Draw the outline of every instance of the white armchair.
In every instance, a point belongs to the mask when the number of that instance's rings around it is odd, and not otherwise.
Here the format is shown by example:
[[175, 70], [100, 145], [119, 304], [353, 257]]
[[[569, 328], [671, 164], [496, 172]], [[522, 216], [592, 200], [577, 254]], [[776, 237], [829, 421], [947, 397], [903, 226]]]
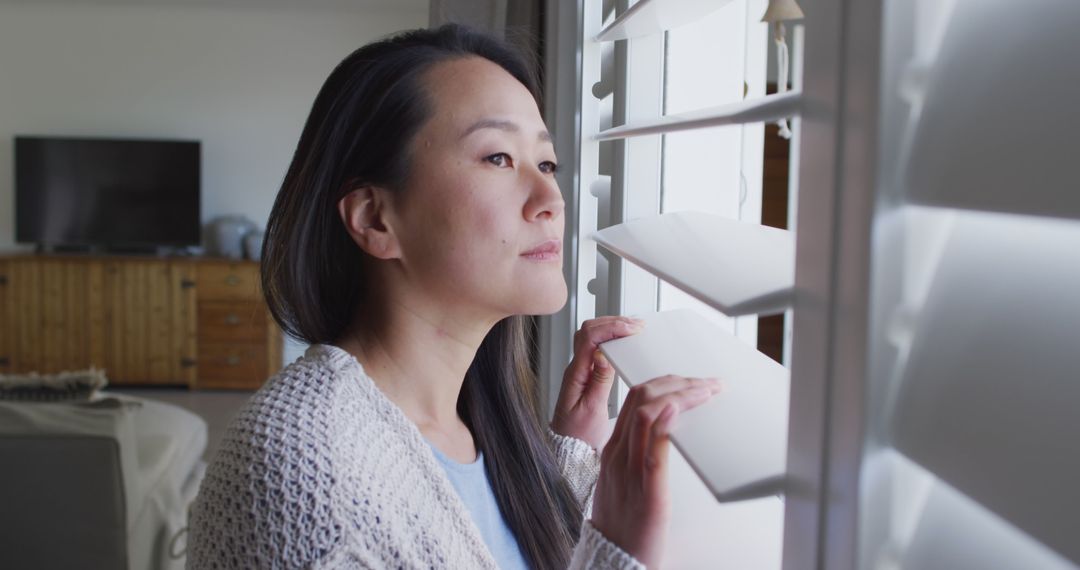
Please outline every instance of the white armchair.
[[183, 558], [171, 555], [184, 549], [182, 532], [186, 525], [187, 506], [196, 494], [204, 465], [201, 458], [207, 444], [207, 425], [200, 417], [171, 404], [104, 393], [94, 402], [37, 403], [0, 401], [0, 525], [0, 566], [7, 568], [64, 569], [68, 568], [149, 570], [183, 568]]

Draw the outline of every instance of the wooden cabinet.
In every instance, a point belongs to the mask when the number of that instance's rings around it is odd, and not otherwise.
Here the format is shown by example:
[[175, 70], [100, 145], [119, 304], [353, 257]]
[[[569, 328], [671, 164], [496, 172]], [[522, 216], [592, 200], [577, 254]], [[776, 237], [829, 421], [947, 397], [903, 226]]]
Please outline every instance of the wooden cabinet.
[[14, 257], [0, 260], [0, 355], [0, 369], [6, 372], [32, 372], [51, 373], [90, 366], [103, 368], [112, 363], [106, 355], [110, 353], [106, 301], [104, 293], [105, 264], [95, 260], [25, 257]]
[[200, 386], [218, 388], [244, 388], [260, 385], [268, 376], [279, 368], [281, 363], [282, 337], [269, 315], [259, 287], [259, 273], [257, 264], [220, 261], [206, 261], [199, 264], [197, 282], [198, 298], [197, 323], [199, 352], [198, 365]]
[[197, 378], [193, 362], [197, 355], [194, 306], [196, 292], [191, 285], [195, 267], [191, 260], [104, 260], [103, 298], [104, 316], [104, 368], [111, 384], [196, 384]]
[[152, 384], [215, 388], [256, 388], [281, 365], [281, 334], [268, 315], [258, 288], [258, 264], [251, 262], [228, 262], [204, 259], [70, 256], [13, 256], [0, 259], [0, 372], [49, 373], [91, 367], [104, 368], [111, 384]]

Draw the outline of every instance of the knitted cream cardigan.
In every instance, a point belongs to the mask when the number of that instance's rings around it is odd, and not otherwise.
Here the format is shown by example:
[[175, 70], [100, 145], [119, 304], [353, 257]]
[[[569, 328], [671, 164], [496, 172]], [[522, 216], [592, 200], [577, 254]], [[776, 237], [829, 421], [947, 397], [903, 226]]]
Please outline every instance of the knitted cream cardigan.
[[[415, 425], [375, 385], [355, 358], [338, 347], [317, 345], [266, 383], [234, 418], [208, 471], [191, 510], [187, 568], [417, 568], [492, 569], [497, 567], [472, 519]], [[552, 434], [557, 459], [576, 498], [587, 509], [599, 470], [598, 454], [583, 441]], [[643, 569], [636, 560], [602, 536], [586, 521], [571, 561], [571, 569]]]

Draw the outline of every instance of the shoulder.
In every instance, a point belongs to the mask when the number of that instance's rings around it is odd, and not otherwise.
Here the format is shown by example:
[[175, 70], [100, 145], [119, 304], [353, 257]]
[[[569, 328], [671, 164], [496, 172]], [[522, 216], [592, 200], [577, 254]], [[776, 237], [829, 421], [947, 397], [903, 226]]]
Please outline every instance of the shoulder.
[[339, 408], [356, 398], [350, 389], [350, 375], [359, 372], [350, 368], [342, 350], [315, 344], [300, 358], [285, 367], [262, 386], [235, 415], [223, 437], [218, 455], [213, 459], [212, 466], [221, 470], [232, 469], [233, 475], [260, 483], [261, 468], [288, 472], [295, 467], [327, 472], [333, 467], [332, 446], [340, 431], [346, 428], [339, 420]]
[[[352, 356], [336, 347], [316, 346], [269, 381], [235, 417], [211, 463], [191, 513], [188, 558], [191, 568], [286, 568], [335, 567], [366, 559], [370, 566], [430, 566], [436, 554], [450, 560], [483, 559], [460, 540], [468, 519], [447, 503], [452, 491], [415, 426], [383, 395]], [[470, 562], [453, 566], [476, 567]]]
[[343, 350], [316, 346], [272, 378], [246, 403], [233, 419], [207, 472], [192, 510], [189, 540], [189, 557], [193, 567], [217, 566], [302, 568], [326, 557], [341, 540], [340, 509], [335, 508], [336, 459], [341, 430], [348, 428], [339, 421], [342, 402], [352, 399], [347, 388], [351, 368]]

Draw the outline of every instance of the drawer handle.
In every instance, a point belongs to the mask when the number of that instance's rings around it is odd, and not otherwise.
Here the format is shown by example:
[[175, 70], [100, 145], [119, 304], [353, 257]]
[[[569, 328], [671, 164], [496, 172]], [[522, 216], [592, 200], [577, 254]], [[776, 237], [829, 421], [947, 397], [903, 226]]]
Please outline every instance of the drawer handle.
[[225, 317], [225, 323], [229, 325], [239, 325], [241, 321], [240, 320], [239, 316], [234, 314], [230, 314]]
[[235, 366], [239, 364], [241, 359], [237, 356], [230, 356], [226, 359], [226, 363], [230, 366]]
[[235, 275], [231, 274], [225, 278], [225, 283], [230, 286], [235, 286], [239, 284], [241, 280]]

